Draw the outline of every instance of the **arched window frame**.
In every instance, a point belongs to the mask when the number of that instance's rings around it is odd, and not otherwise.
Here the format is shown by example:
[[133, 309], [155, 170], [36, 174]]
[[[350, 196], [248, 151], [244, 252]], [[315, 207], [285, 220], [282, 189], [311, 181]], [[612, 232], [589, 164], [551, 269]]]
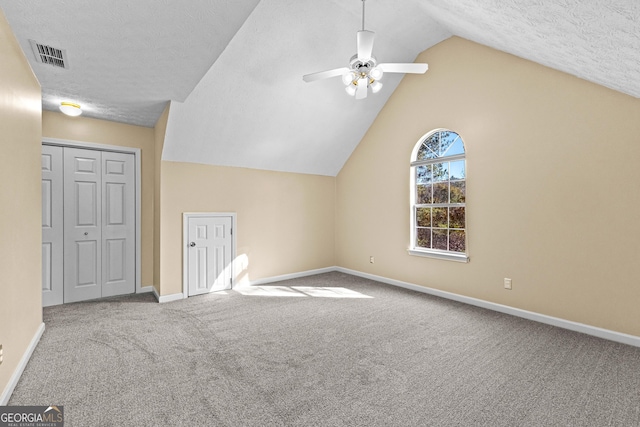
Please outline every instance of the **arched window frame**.
[[[411, 255], [423, 256], [462, 262], [469, 262], [466, 212], [466, 150], [464, 142], [458, 133], [447, 129], [436, 129], [429, 132], [419, 139], [412, 152], [410, 167], [410, 209], [411, 213], [410, 224], [410, 243], [408, 251]], [[418, 172], [425, 172], [423, 166], [432, 166], [438, 164], [447, 164], [447, 180], [436, 181], [432, 176], [431, 184], [438, 184], [447, 183], [447, 203], [436, 203], [432, 192], [431, 202], [426, 204], [418, 200], [418, 185], [423, 186], [425, 178], [417, 178]], [[432, 158], [418, 158], [424, 144], [430, 141], [436, 134], [439, 142], [442, 133], [451, 132], [459, 138], [462, 148], [462, 152], [449, 155], [445, 153], [434, 153]], [[447, 228], [439, 228], [434, 225], [433, 210], [433, 209], [447, 208]], [[446, 229], [447, 241], [447, 249], [433, 248], [433, 231], [437, 231], [442, 237]], [[462, 233], [463, 237], [464, 251], [449, 250], [451, 232], [459, 238]], [[418, 208], [430, 207], [429, 213], [430, 227], [418, 224]], [[459, 187], [462, 182], [463, 194], [463, 201], [457, 200], [452, 204], [451, 197], [451, 186], [453, 182]], [[420, 229], [426, 230], [429, 229], [429, 243], [432, 247], [422, 247], [418, 245], [418, 234]], [[462, 229], [457, 225], [452, 226], [451, 208], [463, 208], [457, 209], [458, 213], [462, 212], [463, 224]], [[461, 160], [463, 164], [463, 180], [458, 177], [452, 177], [450, 169], [451, 161], [459, 168]]]

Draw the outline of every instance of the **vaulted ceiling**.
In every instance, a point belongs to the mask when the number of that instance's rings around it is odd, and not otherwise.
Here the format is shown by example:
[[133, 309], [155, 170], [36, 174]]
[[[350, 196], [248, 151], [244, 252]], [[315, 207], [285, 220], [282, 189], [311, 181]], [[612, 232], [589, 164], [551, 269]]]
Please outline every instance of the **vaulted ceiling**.
[[[169, 100], [172, 104], [163, 159], [328, 175], [336, 175], [403, 76], [385, 74], [381, 92], [358, 101], [345, 94], [340, 78], [304, 84], [301, 75], [347, 65], [355, 50], [355, 32], [361, 28], [361, 0], [191, 0], [185, 3], [166, 0], [142, 0], [119, 2], [99, 0], [0, 0], [0, 5], [42, 86], [44, 110], [56, 110], [61, 100], [80, 102], [87, 116], [152, 128]], [[640, 3], [636, 0], [407, 0], [367, 0], [366, 5], [366, 28], [377, 33], [373, 53], [381, 62], [413, 62], [418, 54], [454, 34], [574, 75], [636, 97], [640, 97]], [[69, 68], [64, 69], [36, 62], [29, 40], [66, 50]], [[428, 73], [404, 78], [430, 78]]]

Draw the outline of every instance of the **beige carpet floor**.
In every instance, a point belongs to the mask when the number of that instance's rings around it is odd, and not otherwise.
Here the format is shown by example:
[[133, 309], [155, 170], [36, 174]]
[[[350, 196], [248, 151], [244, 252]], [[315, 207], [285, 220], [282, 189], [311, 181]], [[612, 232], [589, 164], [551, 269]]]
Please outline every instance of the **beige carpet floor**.
[[640, 426], [640, 349], [336, 272], [244, 290], [211, 294], [159, 305], [150, 294], [138, 295], [45, 308], [46, 330], [11, 399], [10, 405], [64, 405], [67, 426], [551, 426]]

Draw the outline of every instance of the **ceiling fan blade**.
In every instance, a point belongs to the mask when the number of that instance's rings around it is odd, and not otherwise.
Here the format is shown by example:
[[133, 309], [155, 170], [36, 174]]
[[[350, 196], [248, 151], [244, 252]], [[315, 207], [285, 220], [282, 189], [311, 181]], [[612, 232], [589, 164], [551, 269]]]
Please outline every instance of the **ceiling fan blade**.
[[428, 69], [428, 64], [424, 63], [383, 63], [377, 65], [386, 73], [410, 73], [421, 74], [425, 73]]
[[318, 80], [330, 78], [340, 76], [344, 74], [345, 72], [349, 71], [349, 68], [345, 67], [340, 68], [309, 74], [303, 76], [303, 80], [306, 82], [312, 82]]
[[356, 92], [355, 97], [357, 99], [363, 99], [367, 97], [367, 82], [368, 84], [367, 78], [362, 78], [358, 80]]
[[365, 62], [371, 59], [373, 47], [374, 37], [375, 33], [367, 30], [357, 31], [357, 57], [359, 61]]

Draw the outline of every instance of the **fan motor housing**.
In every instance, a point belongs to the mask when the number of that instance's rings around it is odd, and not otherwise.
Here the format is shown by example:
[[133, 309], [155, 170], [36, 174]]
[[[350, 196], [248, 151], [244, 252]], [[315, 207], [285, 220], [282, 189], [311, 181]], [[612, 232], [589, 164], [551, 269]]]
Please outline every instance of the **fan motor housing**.
[[377, 61], [373, 56], [368, 61], [364, 62], [358, 59], [357, 54], [351, 57], [349, 66], [352, 71], [359, 74], [364, 76], [369, 74], [369, 72], [377, 65]]

